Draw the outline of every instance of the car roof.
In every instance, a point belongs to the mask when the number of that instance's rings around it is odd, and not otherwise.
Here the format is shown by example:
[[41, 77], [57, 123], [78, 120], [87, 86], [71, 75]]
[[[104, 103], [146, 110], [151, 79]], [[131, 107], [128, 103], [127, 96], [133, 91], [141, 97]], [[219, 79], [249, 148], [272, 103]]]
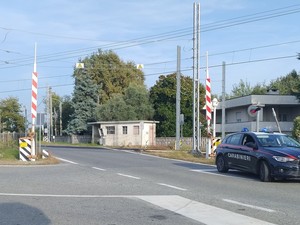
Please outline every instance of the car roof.
[[262, 135], [270, 134], [279, 135], [286, 135], [286, 134], [275, 132], [253, 132], [255, 131], [251, 132], [253, 131], [241, 132], [243, 131], [229, 134], [227, 135], [240, 134], [247, 134]]

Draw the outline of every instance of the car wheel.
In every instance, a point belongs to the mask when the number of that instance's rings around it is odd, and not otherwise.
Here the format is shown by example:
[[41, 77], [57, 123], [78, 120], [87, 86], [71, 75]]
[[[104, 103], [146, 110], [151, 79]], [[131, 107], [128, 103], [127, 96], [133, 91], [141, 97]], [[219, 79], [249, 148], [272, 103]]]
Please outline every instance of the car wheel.
[[223, 155], [219, 155], [216, 160], [217, 170], [220, 172], [224, 173], [228, 172], [228, 168], [226, 164], [225, 159]]
[[263, 161], [260, 163], [259, 172], [259, 177], [261, 181], [265, 182], [269, 182], [273, 179], [271, 179], [270, 171], [269, 167], [265, 161]]

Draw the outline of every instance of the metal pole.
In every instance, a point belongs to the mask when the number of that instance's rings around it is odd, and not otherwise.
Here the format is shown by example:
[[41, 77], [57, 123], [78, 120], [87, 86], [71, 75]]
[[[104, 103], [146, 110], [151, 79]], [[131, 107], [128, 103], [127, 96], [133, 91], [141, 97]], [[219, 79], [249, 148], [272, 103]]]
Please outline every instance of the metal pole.
[[180, 66], [181, 56], [181, 50], [180, 46], [177, 46], [177, 71], [176, 78], [177, 82], [176, 101], [176, 139], [175, 150], [180, 150], [180, 110], [181, 112], [180, 105], [180, 99], [181, 81]]
[[[33, 136], [32, 138], [31, 149], [32, 153], [31, 155], [35, 157], [37, 155], [36, 152], [36, 141], [35, 128], [37, 112], [37, 82], [38, 84], [37, 77], [37, 71], [36, 54], [37, 45], [35, 42], [34, 57], [34, 63], [33, 76], [33, 80], [36, 79], [36, 87], [31, 89], [34, 90], [35, 88], [35, 92], [34, 96], [32, 93], [32, 102], [34, 98], [36, 102], [33, 103], [36, 104], [36, 109], [32, 109], [32, 112], [36, 115], [32, 115], [32, 132]], [[32, 86], [34, 86], [34, 81], [32, 81]], [[35, 161], [35, 158], [33, 158], [32, 161]], [[33, 94], [33, 91], [32, 92]], [[33, 105], [32, 106], [33, 108]]]
[[24, 107], [24, 112], [25, 122], [24, 120], [25, 124], [24, 123], [25, 128], [24, 137], [26, 136], [27, 130], [27, 110], [26, 106], [22, 106]]
[[224, 139], [225, 135], [225, 125], [226, 121], [225, 112], [225, 69], [226, 65], [224, 61], [222, 64], [222, 139]]
[[213, 138], [217, 137], [216, 136], [216, 110], [217, 106], [216, 106], [214, 107], [213, 108]]
[[195, 143], [197, 142], [196, 137], [196, 112], [195, 114], [196, 108], [196, 99], [195, 94], [196, 86], [195, 82], [197, 69], [196, 66], [196, 50], [197, 52], [196, 38], [197, 34], [196, 36], [197, 31], [196, 26], [196, 3], [194, 3], [194, 9], [193, 7], [194, 12], [193, 17], [194, 15], [193, 22], [193, 145], [192, 150], [193, 152], [196, 151], [197, 144]]
[[199, 4], [194, 3], [194, 25], [193, 46], [193, 147], [192, 151], [195, 153], [201, 153], [200, 146], [200, 138], [201, 138], [199, 133], [201, 128], [200, 129], [199, 110], [199, 62], [200, 40], [200, 4], [198, 3]]
[[273, 115], [275, 119], [279, 132], [280, 133], [281, 133], [281, 129], [278, 121], [276, 113], [273, 107], [272, 109]]
[[61, 100], [59, 105], [60, 115], [60, 136], [62, 136], [62, 104]]
[[53, 120], [52, 105], [52, 89], [50, 86], [49, 91], [49, 107], [50, 111], [49, 109], [50, 115], [50, 131], [49, 129], [50, 134], [50, 138], [51, 142], [53, 140], [53, 136], [54, 132], [53, 131]]
[[259, 115], [260, 111], [257, 111], [256, 120], [256, 131], [259, 132]]

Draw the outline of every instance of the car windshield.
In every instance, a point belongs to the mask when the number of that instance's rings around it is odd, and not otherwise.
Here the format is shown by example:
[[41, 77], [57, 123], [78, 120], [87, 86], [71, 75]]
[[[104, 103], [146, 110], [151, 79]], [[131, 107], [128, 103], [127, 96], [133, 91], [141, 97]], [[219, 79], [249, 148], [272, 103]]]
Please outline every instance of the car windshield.
[[286, 135], [274, 134], [269, 134], [265, 133], [267, 134], [258, 134], [257, 137], [261, 145], [267, 147], [284, 147], [282, 146], [289, 147], [295, 147], [300, 148], [300, 143], [295, 140], [292, 138]]

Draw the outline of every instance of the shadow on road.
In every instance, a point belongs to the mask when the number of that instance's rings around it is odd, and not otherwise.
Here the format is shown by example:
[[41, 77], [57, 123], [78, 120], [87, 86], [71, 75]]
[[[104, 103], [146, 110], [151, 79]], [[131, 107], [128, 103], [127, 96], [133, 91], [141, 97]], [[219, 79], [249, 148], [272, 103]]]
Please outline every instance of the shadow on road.
[[0, 203], [0, 212], [1, 224], [10, 225], [47, 225], [51, 224], [51, 221], [41, 210], [25, 204], [16, 202], [12, 202], [14, 203]]

